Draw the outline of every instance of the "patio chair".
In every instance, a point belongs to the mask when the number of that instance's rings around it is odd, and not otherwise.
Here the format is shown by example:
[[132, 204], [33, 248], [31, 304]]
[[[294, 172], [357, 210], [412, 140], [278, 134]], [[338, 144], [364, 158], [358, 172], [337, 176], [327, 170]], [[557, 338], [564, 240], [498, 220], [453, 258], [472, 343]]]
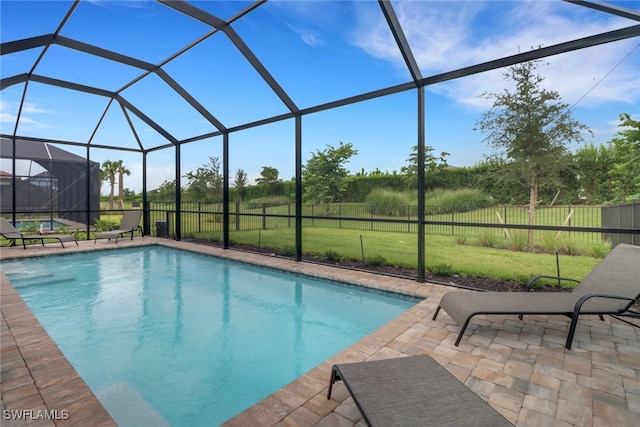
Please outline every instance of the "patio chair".
[[41, 234], [37, 235], [25, 235], [12, 225], [6, 218], [0, 217], [0, 235], [10, 241], [9, 246], [15, 246], [17, 240], [21, 240], [24, 248], [26, 251], [26, 241], [39, 241], [44, 246], [46, 240], [50, 239], [53, 240], [57, 240], [62, 246], [64, 249], [64, 242], [74, 242], [78, 245], [77, 239], [71, 235], [63, 235], [51, 234], [45, 235]]
[[509, 421], [428, 355], [420, 355], [390, 359], [333, 365], [327, 398], [330, 399], [333, 385], [336, 381], [342, 380], [368, 426], [397, 427], [433, 426], [486, 427], [513, 426]]
[[130, 211], [124, 211], [120, 224], [117, 229], [114, 229], [96, 234], [94, 244], [95, 244], [98, 239], [115, 239], [117, 244], [119, 238], [129, 234], [132, 241], [135, 233], [139, 231], [142, 238], [143, 236], [143, 232], [142, 228], [139, 224], [143, 213], [141, 210], [132, 210]]
[[[524, 314], [545, 315], [565, 315], [572, 318], [565, 345], [566, 349], [571, 349], [577, 323], [580, 315], [598, 315], [602, 321], [604, 315], [609, 315], [634, 326], [638, 326], [620, 318], [625, 317], [640, 318], [640, 313], [633, 306], [640, 297], [640, 247], [626, 244], [619, 244], [570, 292], [490, 292], [456, 291], [446, 293], [442, 298], [433, 316], [434, 321], [442, 308], [462, 327], [454, 345], [458, 345], [472, 317], [480, 314], [491, 315], [503, 315], [517, 314], [521, 320]], [[533, 281], [541, 277], [556, 278], [551, 276], [537, 276], [528, 283], [528, 291]]]

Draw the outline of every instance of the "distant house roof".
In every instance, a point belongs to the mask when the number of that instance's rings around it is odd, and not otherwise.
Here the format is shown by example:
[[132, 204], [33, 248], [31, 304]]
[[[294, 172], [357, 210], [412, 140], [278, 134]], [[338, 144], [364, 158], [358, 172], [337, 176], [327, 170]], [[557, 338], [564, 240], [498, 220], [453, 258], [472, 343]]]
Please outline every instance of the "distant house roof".
[[[68, 163], [81, 163], [86, 164], [86, 158], [74, 154], [61, 149], [47, 142], [32, 141], [20, 139], [16, 139], [16, 159], [26, 159], [35, 161], [39, 163], [43, 161], [52, 161]], [[0, 140], [0, 157], [5, 158], [13, 158], [13, 144], [11, 138], [2, 137]]]

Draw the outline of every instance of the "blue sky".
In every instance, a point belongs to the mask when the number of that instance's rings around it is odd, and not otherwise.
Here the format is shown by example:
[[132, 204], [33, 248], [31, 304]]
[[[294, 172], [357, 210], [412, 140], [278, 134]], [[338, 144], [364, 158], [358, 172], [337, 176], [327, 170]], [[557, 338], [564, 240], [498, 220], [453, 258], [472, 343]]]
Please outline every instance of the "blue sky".
[[[232, 25], [237, 33], [300, 109], [410, 81], [410, 77], [376, 1], [302, 1], [269, 1]], [[633, 25], [633, 21], [559, 1], [391, 1], [424, 77], [545, 46]], [[606, 143], [616, 134], [619, 114], [625, 112], [640, 120], [640, 37], [549, 58], [540, 70], [546, 88], [559, 92], [564, 102], [574, 107], [574, 117], [592, 129], [585, 141], [596, 144]], [[400, 171], [417, 140], [415, 94], [414, 90], [303, 117], [303, 161], [314, 151], [343, 141], [352, 143], [359, 153], [347, 166], [351, 171]], [[61, 31], [61, 35], [156, 64], [208, 32], [210, 28], [158, 3], [144, 0], [83, 0]], [[164, 70], [228, 128], [286, 112], [286, 107], [221, 31], [163, 66]], [[138, 146], [119, 104], [108, 105], [108, 99], [36, 83], [29, 83], [17, 135], [81, 142], [88, 142], [105, 110], [106, 114], [91, 143], [120, 147]], [[491, 152], [473, 125], [491, 105], [478, 95], [510, 88], [500, 69], [426, 88], [426, 144], [449, 154], [449, 164], [471, 167]], [[230, 134], [230, 176], [240, 167], [255, 179], [264, 165], [277, 168], [283, 180], [294, 176], [294, 123], [289, 120]], [[214, 131], [214, 127], [153, 73], [121, 92], [123, 97], [180, 140]], [[141, 70], [54, 45], [48, 50], [33, 73], [114, 91], [142, 74]], [[0, 1], [2, 43], [54, 32], [73, 2], [67, 1]], [[183, 174], [208, 162], [208, 156], [222, 157], [221, 137], [183, 145], [180, 164]], [[125, 179], [125, 187], [141, 191], [141, 156], [134, 153], [96, 149], [91, 151], [92, 161], [122, 160], [133, 174]], [[0, 94], [0, 125], [2, 134], [13, 134], [24, 84], [7, 87]], [[175, 157], [173, 150], [161, 150], [148, 155], [149, 190], [174, 177]], [[1, 56], [0, 73], [3, 78], [30, 71], [42, 48]], [[251, 3], [243, 1], [202, 1], [193, 4], [226, 21]], [[131, 120], [144, 147], [159, 147], [168, 141], [130, 113]], [[610, 2], [640, 12], [640, 1]], [[85, 156], [85, 149], [65, 146], [66, 150]], [[4, 159], [0, 169], [11, 170]]]

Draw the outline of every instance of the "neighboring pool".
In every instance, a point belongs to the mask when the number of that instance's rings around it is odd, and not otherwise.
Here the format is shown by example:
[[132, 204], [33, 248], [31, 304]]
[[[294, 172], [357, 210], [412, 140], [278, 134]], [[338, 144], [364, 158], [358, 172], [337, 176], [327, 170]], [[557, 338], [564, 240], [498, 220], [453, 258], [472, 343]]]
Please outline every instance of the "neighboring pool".
[[66, 226], [66, 224], [58, 221], [52, 220], [40, 220], [35, 219], [31, 220], [19, 220], [14, 223], [14, 227], [19, 229], [23, 229], [29, 226], [36, 224], [42, 225], [45, 230], [50, 230]]
[[149, 246], [8, 261], [2, 262], [2, 269], [43, 326], [120, 426], [135, 425], [211, 426], [220, 424], [255, 403], [389, 321], [415, 304], [416, 300], [399, 299], [325, 281], [161, 246]]

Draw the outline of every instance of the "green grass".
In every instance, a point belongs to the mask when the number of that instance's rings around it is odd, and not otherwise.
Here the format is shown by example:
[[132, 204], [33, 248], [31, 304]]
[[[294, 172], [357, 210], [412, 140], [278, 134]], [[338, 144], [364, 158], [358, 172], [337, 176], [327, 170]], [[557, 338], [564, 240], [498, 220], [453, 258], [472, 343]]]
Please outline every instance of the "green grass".
[[[425, 244], [425, 260], [427, 269], [431, 271], [442, 271], [445, 265], [447, 271], [464, 276], [483, 277], [494, 279], [516, 280], [524, 283], [531, 277], [538, 274], [556, 275], [556, 263], [554, 255], [523, 252], [513, 252], [508, 250], [459, 245], [455, 238], [443, 236], [427, 236]], [[387, 264], [417, 269], [417, 242], [414, 235], [404, 233], [376, 232], [316, 227], [303, 229], [303, 252], [323, 257], [330, 250], [334, 256], [350, 259], [361, 260], [363, 247], [365, 259], [385, 258]], [[248, 244], [270, 248], [290, 247], [295, 244], [295, 233], [293, 229], [270, 229], [272, 230], [235, 231], [230, 233], [232, 244]], [[561, 276], [575, 278], [580, 280], [598, 264], [599, 259], [581, 256], [560, 256]], [[201, 238], [221, 239], [221, 233], [195, 236]], [[360, 240], [361, 235], [363, 244], [361, 249]]]
[[[365, 203], [343, 203], [328, 205], [302, 205], [302, 216], [315, 216], [319, 218], [302, 220], [305, 226], [332, 227], [345, 229], [370, 230], [417, 233], [416, 223], [372, 223], [370, 219], [384, 219], [416, 221], [415, 210], [408, 211], [407, 215], [395, 216], [372, 214]], [[230, 207], [232, 230], [237, 227], [241, 230], [283, 228], [293, 226], [294, 220], [273, 215], [286, 216], [295, 214], [294, 204], [286, 205], [258, 207], [254, 205], [232, 203]], [[528, 212], [526, 208], [515, 206], [497, 206], [465, 212], [451, 213], [425, 216], [427, 221], [448, 221], [468, 223], [512, 224], [523, 225], [528, 224]], [[536, 210], [536, 225], [547, 226], [562, 226], [571, 212], [571, 217], [567, 225], [585, 227], [601, 227], [601, 213], [597, 206], [557, 206], [552, 208], [542, 207]], [[504, 238], [505, 228], [482, 228], [474, 226], [459, 226], [426, 224], [427, 234], [450, 236], [481, 237], [487, 240], [491, 234], [497, 238]], [[222, 216], [216, 213], [202, 214], [183, 212], [183, 231], [187, 233], [220, 230], [221, 226]], [[572, 240], [579, 243], [597, 243], [601, 237], [600, 233], [577, 232], [563, 232], [565, 238], [568, 234]], [[535, 240], [540, 244], [549, 232], [536, 230], [534, 234]], [[152, 212], [151, 224], [158, 220], [165, 220], [164, 212]], [[253, 215], [237, 217], [233, 215], [239, 206], [238, 213]], [[222, 212], [222, 204], [209, 212]], [[190, 229], [190, 224], [199, 224], [199, 229]], [[508, 229], [509, 234], [517, 233], [516, 229]], [[339, 218], [353, 218], [358, 220], [343, 219]], [[553, 232], [554, 237], [559, 233]]]
[[[531, 253], [526, 246], [526, 232], [522, 230], [509, 230], [509, 240], [502, 228], [447, 226], [426, 224], [426, 268], [430, 271], [524, 282], [536, 274], [556, 275], [554, 249], [561, 251], [561, 276], [582, 279], [609, 250], [608, 243], [603, 241], [599, 233], [536, 231], [536, 251]], [[327, 258], [327, 253], [333, 258], [363, 260], [371, 264], [381, 263], [417, 269], [417, 232], [415, 224], [392, 224], [367, 221], [374, 217], [363, 203], [349, 203], [317, 206], [303, 205], [302, 215], [314, 215], [322, 218], [303, 219], [302, 253]], [[230, 217], [230, 236], [232, 244], [249, 244], [293, 254], [295, 245], [295, 219], [269, 215], [294, 215], [295, 205], [252, 207], [234, 203], [231, 207], [232, 214], [238, 205], [241, 212], [253, 216]], [[428, 216], [429, 221], [483, 222], [499, 224], [501, 220], [510, 224], [527, 224], [527, 209], [515, 206], [482, 208], [469, 212]], [[561, 226], [572, 210], [571, 225], [600, 227], [600, 210], [593, 207], [560, 207], [537, 209], [536, 224]], [[214, 209], [205, 214], [182, 212], [182, 236], [215, 241], [222, 241], [222, 216]], [[165, 212], [152, 212], [151, 224], [166, 218]], [[534, 253], [544, 249], [548, 254]], [[349, 220], [343, 218], [362, 218], [362, 220]]]

